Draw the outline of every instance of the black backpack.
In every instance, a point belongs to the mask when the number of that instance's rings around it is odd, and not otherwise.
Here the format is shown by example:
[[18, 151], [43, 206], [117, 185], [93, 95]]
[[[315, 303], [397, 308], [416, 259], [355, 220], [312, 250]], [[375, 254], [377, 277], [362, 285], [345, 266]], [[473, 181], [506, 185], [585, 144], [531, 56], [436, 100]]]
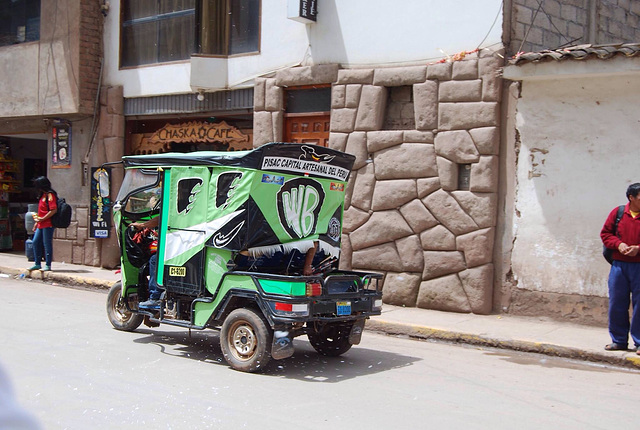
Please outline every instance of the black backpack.
[[[617, 230], [618, 224], [624, 212], [625, 205], [622, 205], [618, 207], [618, 209], [615, 221], [613, 228], [613, 234], [615, 235], [617, 234]], [[603, 245], [603, 255], [606, 261], [611, 265], [613, 260], [612, 257], [614, 250], [610, 249]]]
[[[58, 197], [57, 193], [54, 193], [57, 203], [57, 211], [51, 218], [53, 228], [68, 228], [70, 224], [72, 216], [72, 210], [71, 206], [67, 203], [65, 199]], [[47, 202], [48, 205], [48, 199]]]

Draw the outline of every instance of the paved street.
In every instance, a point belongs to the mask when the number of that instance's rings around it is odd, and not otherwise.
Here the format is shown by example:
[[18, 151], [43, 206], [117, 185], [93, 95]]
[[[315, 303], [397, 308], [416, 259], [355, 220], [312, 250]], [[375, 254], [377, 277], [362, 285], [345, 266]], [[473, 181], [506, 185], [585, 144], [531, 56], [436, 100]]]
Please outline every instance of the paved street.
[[12, 377], [20, 402], [38, 417], [46, 429], [108, 429], [139, 424], [153, 429], [260, 428], [266, 429], [395, 428], [536, 429], [540, 428], [609, 429], [614, 426], [636, 428], [638, 419], [631, 414], [640, 399], [640, 373], [616, 368], [591, 365], [546, 357], [410, 340], [365, 333], [362, 344], [339, 358], [320, 357], [303, 338], [296, 339], [296, 354], [290, 360], [273, 361], [265, 374], [245, 374], [231, 370], [222, 359], [216, 332], [194, 332], [168, 327], [149, 329], [142, 325], [134, 334], [113, 330], [105, 317], [105, 292], [52, 286], [29, 280], [0, 279], [0, 340], [3, 346], [0, 361]]

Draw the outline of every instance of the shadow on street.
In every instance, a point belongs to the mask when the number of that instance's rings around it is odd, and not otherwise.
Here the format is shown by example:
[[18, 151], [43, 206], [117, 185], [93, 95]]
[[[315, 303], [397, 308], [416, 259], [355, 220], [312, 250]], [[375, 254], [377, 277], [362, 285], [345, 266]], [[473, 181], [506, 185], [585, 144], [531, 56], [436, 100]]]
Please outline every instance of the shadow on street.
[[[409, 366], [422, 359], [419, 358], [364, 348], [357, 345], [340, 357], [328, 357], [318, 354], [303, 335], [294, 340], [295, 352], [292, 357], [282, 360], [271, 360], [262, 375], [313, 382], [335, 383], [354, 378], [378, 373]], [[220, 365], [232, 371], [224, 359], [219, 344], [219, 333], [215, 331], [193, 332], [162, 331], [145, 329], [138, 329], [134, 334], [145, 335], [132, 340], [136, 343], [157, 345], [163, 354]]]

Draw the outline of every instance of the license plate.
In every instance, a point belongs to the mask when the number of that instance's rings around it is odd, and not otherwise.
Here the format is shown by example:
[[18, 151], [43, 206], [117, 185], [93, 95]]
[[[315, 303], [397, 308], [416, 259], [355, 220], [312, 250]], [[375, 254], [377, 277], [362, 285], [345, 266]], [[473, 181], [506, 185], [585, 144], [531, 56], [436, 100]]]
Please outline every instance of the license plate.
[[340, 301], [336, 303], [337, 307], [337, 314], [338, 316], [351, 315], [351, 302], [349, 301]]

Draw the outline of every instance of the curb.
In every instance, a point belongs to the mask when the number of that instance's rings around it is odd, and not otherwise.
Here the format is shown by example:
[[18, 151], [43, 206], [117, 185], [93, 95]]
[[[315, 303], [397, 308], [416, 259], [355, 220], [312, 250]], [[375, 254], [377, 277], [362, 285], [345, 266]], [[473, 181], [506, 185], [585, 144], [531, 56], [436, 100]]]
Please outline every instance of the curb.
[[25, 269], [17, 269], [4, 266], [0, 266], [0, 273], [11, 275], [17, 278], [28, 278], [40, 281], [51, 282], [62, 284], [73, 284], [81, 287], [105, 290], [109, 290], [113, 284], [111, 281], [66, 274], [60, 273], [53, 271], [46, 272], [39, 270], [30, 271]]
[[434, 340], [502, 349], [529, 353], [533, 353], [576, 360], [603, 363], [634, 369], [640, 369], [640, 356], [634, 353], [629, 355], [617, 356], [603, 353], [587, 351], [576, 348], [544, 343], [520, 340], [500, 339], [444, 329], [439, 329], [405, 323], [392, 322], [378, 318], [366, 320], [366, 329], [389, 335], [401, 335], [420, 340]]

